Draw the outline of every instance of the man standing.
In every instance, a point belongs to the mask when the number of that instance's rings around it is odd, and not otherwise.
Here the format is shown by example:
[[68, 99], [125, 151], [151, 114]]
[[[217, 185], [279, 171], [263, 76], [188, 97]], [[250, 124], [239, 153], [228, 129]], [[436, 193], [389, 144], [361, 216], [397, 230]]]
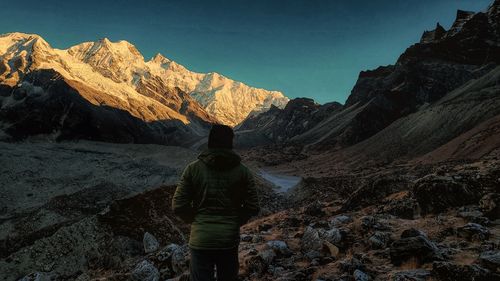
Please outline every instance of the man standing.
[[199, 155], [198, 159], [187, 166], [182, 175], [173, 198], [172, 206], [174, 213], [188, 223], [192, 223], [189, 244], [191, 254], [190, 275], [192, 281], [213, 281], [216, 274], [218, 281], [237, 281], [239, 265], [238, 258], [238, 247], [240, 239], [239, 227], [247, 222], [250, 217], [256, 215], [259, 211], [258, 200], [253, 178], [249, 169], [242, 164], [239, 156], [232, 150], [234, 133], [230, 126], [220, 125], [213, 125], [210, 132], [208, 142], [208, 149]]

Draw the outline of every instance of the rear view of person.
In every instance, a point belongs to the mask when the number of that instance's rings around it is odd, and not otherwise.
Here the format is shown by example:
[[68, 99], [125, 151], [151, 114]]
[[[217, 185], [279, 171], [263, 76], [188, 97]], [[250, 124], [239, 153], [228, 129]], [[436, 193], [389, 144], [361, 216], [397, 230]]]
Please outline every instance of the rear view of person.
[[259, 212], [258, 200], [253, 177], [249, 169], [242, 164], [240, 158], [232, 149], [234, 133], [230, 127], [223, 125], [213, 125], [210, 132], [208, 142], [208, 149], [199, 155], [198, 159], [187, 166], [182, 175], [173, 198], [172, 206], [174, 213], [188, 223], [192, 223], [189, 244], [191, 254], [190, 275], [192, 281], [215, 280], [214, 276], [216, 271], [217, 281], [233, 281], [237, 280], [239, 266], [238, 257], [238, 247], [240, 239], [240, 226], [248, 221], [248, 219]]

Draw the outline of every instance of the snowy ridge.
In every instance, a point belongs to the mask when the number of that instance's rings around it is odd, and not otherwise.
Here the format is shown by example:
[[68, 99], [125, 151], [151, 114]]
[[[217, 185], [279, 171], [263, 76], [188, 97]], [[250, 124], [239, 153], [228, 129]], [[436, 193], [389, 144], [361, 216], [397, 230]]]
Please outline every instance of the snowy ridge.
[[[125, 109], [135, 116], [147, 121], [166, 119], [176, 119], [185, 124], [190, 124], [189, 118], [178, 112], [181, 103], [186, 102], [195, 107], [195, 112], [202, 110], [206, 111], [210, 117], [204, 112], [198, 112], [202, 119], [208, 119], [234, 126], [243, 121], [249, 113], [268, 109], [273, 105], [283, 108], [289, 100], [280, 92], [254, 88], [215, 73], [206, 74], [193, 72], [159, 54], [147, 62], [136, 48], [127, 41], [112, 42], [105, 38], [94, 42], [85, 42], [64, 50], [54, 49], [38, 35], [18, 33], [0, 34], [0, 81], [11, 86], [17, 84], [23, 75], [34, 69], [54, 69], [67, 79], [75, 80], [122, 101], [120, 108]], [[163, 93], [158, 97], [158, 92], [177, 87], [190, 94], [193, 100], [183, 101]], [[165, 98], [170, 99], [174, 98], [175, 102], [159, 102]], [[92, 101], [97, 102], [96, 97], [85, 97]], [[144, 87], [144, 85], [155, 85], [155, 87]], [[197, 108], [196, 102], [204, 109]], [[178, 106], [166, 106], [174, 103]]]

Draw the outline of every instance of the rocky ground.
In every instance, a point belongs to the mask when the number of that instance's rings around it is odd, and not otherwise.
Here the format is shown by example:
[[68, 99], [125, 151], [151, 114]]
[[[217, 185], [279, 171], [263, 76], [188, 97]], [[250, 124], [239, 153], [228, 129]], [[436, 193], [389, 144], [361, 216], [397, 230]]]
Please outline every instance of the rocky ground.
[[[290, 150], [283, 152], [276, 150], [273, 164], [259, 160], [255, 151], [242, 152], [245, 160], [254, 170], [265, 169], [272, 172], [304, 177], [301, 182], [285, 194], [276, 194], [270, 183], [257, 176], [257, 180], [263, 213], [242, 228], [240, 250], [240, 280], [255, 280], [500, 280], [500, 162], [496, 156], [479, 160], [419, 164], [413, 163], [396, 164], [349, 171], [334, 168], [329, 174], [305, 168], [301, 174], [295, 166], [309, 159]], [[171, 214], [169, 205], [175, 186], [171, 185], [183, 165], [196, 156], [192, 151], [154, 146], [108, 146], [85, 142], [54, 144], [2, 144], [2, 168], [2, 180], [9, 185], [2, 187], [2, 245], [0, 268], [2, 280], [101, 280], [184, 280], [190, 257], [186, 244], [189, 228]], [[46, 198], [31, 199], [20, 205], [16, 196], [30, 192], [36, 193], [37, 184], [29, 184], [31, 180], [60, 171], [52, 180], [66, 176], [65, 169], [82, 171], [78, 179], [86, 189], [68, 186], [71, 180], [56, 186]], [[102, 183], [94, 187], [84, 176], [95, 163], [101, 163]], [[172, 178], [154, 179], [159, 170], [164, 171], [170, 168]], [[133, 181], [140, 170], [144, 173], [142, 184]], [[37, 170], [30, 175], [26, 170]], [[122, 178], [116, 176], [121, 170]]]

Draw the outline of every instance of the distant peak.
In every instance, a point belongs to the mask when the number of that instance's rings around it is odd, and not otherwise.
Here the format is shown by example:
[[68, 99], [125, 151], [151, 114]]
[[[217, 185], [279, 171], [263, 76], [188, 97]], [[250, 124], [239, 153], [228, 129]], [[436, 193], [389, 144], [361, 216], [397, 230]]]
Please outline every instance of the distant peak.
[[40, 36], [36, 34], [31, 34], [19, 32], [11, 32], [13, 33], [8, 33], [0, 35], [0, 37], [8, 37], [15, 38], [32, 39], [41, 39], [41, 36]]
[[468, 19], [469, 18], [475, 14], [476, 13], [471, 11], [457, 10], [456, 18], [455, 21], [459, 21]]
[[446, 33], [446, 31], [443, 26], [442, 27], [438, 21], [434, 30], [428, 31], [424, 31], [421, 38], [420, 43], [431, 43], [439, 40], [443, 38]]
[[172, 61], [164, 56], [160, 53], [158, 53], [149, 61], [156, 63], [162, 64], [164, 63], [168, 63], [172, 62]]
[[108, 44], [112, 43], [111, 42], [108, 38], [104, 37], [105, 38], [100, 38], [98, 41], [98, 42]]

